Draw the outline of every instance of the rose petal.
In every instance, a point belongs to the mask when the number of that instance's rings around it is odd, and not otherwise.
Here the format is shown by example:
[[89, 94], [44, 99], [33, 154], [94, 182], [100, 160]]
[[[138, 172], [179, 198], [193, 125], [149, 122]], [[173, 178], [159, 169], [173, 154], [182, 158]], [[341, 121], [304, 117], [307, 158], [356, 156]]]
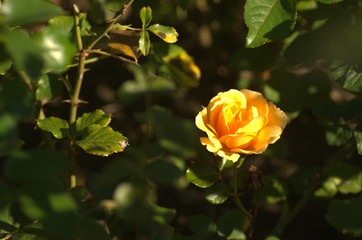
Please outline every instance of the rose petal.
[[279, 139], [282, 132], [282, 129], [278, 126], [269, 126], [264, 128], [258, 133], [258, 134], [253, 142], [248, 148], [248, 150], [253, 151], [257, 154], [262, 152], [265, 151], [269, 144], [271, 144], [275, 142]]
[[248, 106], [248, 108], [251, 108], [253, 105], [258, 111], [258, 116], [267, 116], [269, 111], [268, 107], [268, 103], [262, 95], [261, 93], [245, 89], [241, 90], [241, 91], [245, 96], [247, 100]]
[[220, 142], [221, 142], [228, 148], [233, 149], [237, 148], [241, 148], [245, 147], [245, 145], [250, 143], [255, 137], [256, 136], [249, 133], [242, 133], [240, 134], [232, 134], [225, 136], [224, 135], [221, 139], [220, 137]]
[[237, 130], [237, 133], [244, 133], [249, 132], [256, 133], [260, 131], [266, 124], [267, 123], [267, 119], [266, 118], [261, 116], [253, 119], [245, 125], [241, 127]]
[[268, 117], [269, 121], [268, 120], [268, 125], [275, 125], [279, 126], [282, 130], [284, 129], [287, 123], [287, 117], [285, 113], [278, 108], [273, 104], [272, 103], [268, 103], [269, 109], [269, 113]]

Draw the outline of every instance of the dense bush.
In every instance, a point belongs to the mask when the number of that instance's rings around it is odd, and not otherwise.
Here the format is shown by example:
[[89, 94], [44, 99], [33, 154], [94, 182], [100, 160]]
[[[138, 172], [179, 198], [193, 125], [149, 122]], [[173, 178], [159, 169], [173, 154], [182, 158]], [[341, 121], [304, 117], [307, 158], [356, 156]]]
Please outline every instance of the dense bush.
[[[362, 0], [256, 0], [239, 1], [215, 0], [161, 0], [157, 1], [107, 0], [62, 1], [34, 0], [1, 0], [0, 8], [0, 239], [123, 239], [187, 240], [208, 239], [356, 239], [362, 236], [362, 101], [361, 97], [362, 83]], [[238, 100], [230, 109], [224, 93], [232, 89], [249, 89], [260, 93], [270, 102], [268, 113], [250, 126], [246, 132], [253, 134], [253, 140], [221, 138], [225, 131], [221, 126], [237, 128], [248, 120], [259, 117], [263, 104], [251, 102], [246, 111]], [[194, 120], [198, 114], [216, 101], [222, 103], [224, 111], [214, 107], [221, 117], [210, 125], [208, 116]], [[279, 127], [277, 132], [263, 132], [268, 126]], [[228, 142], [245, 141], [233, 149]], [[282, 112], [273, 108], [274, 104], [287, 114], [287, 123]]]

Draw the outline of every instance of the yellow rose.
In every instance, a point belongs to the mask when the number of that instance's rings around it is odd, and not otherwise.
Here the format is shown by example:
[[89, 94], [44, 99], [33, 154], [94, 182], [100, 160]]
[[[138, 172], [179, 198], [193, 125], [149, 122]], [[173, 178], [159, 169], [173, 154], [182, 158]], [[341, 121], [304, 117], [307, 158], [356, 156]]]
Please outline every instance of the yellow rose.
[[231, 89], [230, 91], [220, 93], [211, 100], [207, 107], [202, 109], [196, 117], [196, 126], [201, 130], [207, 133], [207, 137], [200, 137], [201, 144], [206, 146], [207, 150], [226, 159], [236, 162], [239, 158], [241, 154], [259, 154], [266, 150], [269, 144], [276, 142], [279, 138], [287, 122], [287, 118], [284, 112], [278, 108], [272, 103], [268, 102], [260, 93], [246, 89], [240, 90]]

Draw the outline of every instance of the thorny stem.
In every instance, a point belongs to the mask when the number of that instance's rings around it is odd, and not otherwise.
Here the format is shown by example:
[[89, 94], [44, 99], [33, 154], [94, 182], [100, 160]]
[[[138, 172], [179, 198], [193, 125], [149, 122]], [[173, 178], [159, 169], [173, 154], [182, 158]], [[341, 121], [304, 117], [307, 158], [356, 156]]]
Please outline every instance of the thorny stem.
[[131, 5], [134, 0], [129, 0], [128, 2], [123, 5], [121, 10], [120, 11], [116, 13], [115, 17], [111, 19], [106, 29], [101, 34], [97, 36], [97, 38], [92, 41], [88, 46], [86, 49], [88, 51], [92, 49], [102, 38], [107, 36], [108, 32], [113, 29], [114, 24], [118, 21], [120, 17], [124, 15], [129, 6]]
[[77, 186], [76, 165], [75, 148], [74, 150], [75, 142], [75, 138], [76, 133], [75, 126], [77, 117], [77, 113], [78, 105], [80, 101], [79, 97], [82, 86], [85, 70], [86, 59], [95, 45], [112, 30], [113, 26], [125, 12], [134, 0], [129, 0], [115, 16], [109, 23], [106, 29], [86, 47], [84, 47], [81, 36], [80, 21], [79, 15], [80, 11], [76, 5], [73, 5], [74, 10], [75, 14], [74, 13], [75, 32], [78, 51], [79, 55], [78, 68], [76, 80], [73, 92], [71, 94], [70, 105], [70, 114], [69, 118], [70, 132], [70, 141], [69, 152], [71, 163], [72, 168], [70, 178], [70, 188]]

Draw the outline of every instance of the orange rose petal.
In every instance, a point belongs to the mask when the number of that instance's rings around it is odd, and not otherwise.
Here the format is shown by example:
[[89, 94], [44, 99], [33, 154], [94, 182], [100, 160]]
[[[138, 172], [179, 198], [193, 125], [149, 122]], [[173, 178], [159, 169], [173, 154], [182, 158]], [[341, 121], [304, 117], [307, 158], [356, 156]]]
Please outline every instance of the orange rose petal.
[[268, 108], [268, 104], [264, 97], [263, 97], [261, 93], [245, 89], [241, 90], [241, 91], [245, 96], [247, 100], [249, 107], [253, 106], [258, 110], [259, 116], [267, 116], [269, 111]]
[[240, 154], [233, 152], [227, 151], [223, 151], [221, 150], [217, 152], [217, 155], [228, 160], [231, 160], [233, 162], [237, 162], [240, 157]]
[[221, 103], [218, 103], [208, 106], [207, 110], [209, 114], [209, 118], [208, 121], [212, 126], [216, 126], [217, 122], [219, 118], [220, 113], [222, 110], [222, 105]]
[[244, 126], [240, 127], [237, 131], [237, 133], [250, 132], [252, 132], [256, 133], [260, 131], [266, 124], [267, 120], [265, 117], [258, 117], [253, 119]]
[[223, 136], [220, 140], [225, 146], [231, 149], [235, 148], [239, 148], [243, 147], [255, 138], [255, 135], [251, 135], [250, 133], [247, 133], [243, 134], [232, 134], [225, 136]]
[[232, 88], [231, 90], [217, 94], [210, 102], [207, 108], [204, 108], [196, 117], [196, 126], [206, 133], [207, 137], [200, 138], [201, 143], [206, 146], [207, 150], [219, 156], [233, 161], [237, 161], [241, 154], [259, 154], [266, 150], [269, 144], [273, 143], [279, 139], [281, 134], [287, 123], [287, 118], [284, 112], [271, 103], [268, 103], [260, 93], [249, 90], [243, 90], [239, 91]]
[[268, 102], [269, 109], [270, 109], [268, 117], [269, 118], [269, 122], [268, 125], [275, 125], [280, 126], [281, 129], [284, 129], [286, 125], [287, 121], [287, 117], [285, 113], [274, 105], [275, 104], [269, 103]]
[[195, 123], [198, 128], [203, 131], [206, 131], [207, 129], [206, 125], [205, 124], [205, 119], [207, 116], [207, 109], [205, 108], [203, 108], [202, 111], [199, 112], [195, 119]]
[[266, 127], [260, 131], [255, 140], [251, 146], [255, 153], [260, 153], [264, 151], [268, 146], [268, 145], [273, 143], [277, 141], [280, 137], [282, 130], [280, 127], [276, 126], [270, 126]]

